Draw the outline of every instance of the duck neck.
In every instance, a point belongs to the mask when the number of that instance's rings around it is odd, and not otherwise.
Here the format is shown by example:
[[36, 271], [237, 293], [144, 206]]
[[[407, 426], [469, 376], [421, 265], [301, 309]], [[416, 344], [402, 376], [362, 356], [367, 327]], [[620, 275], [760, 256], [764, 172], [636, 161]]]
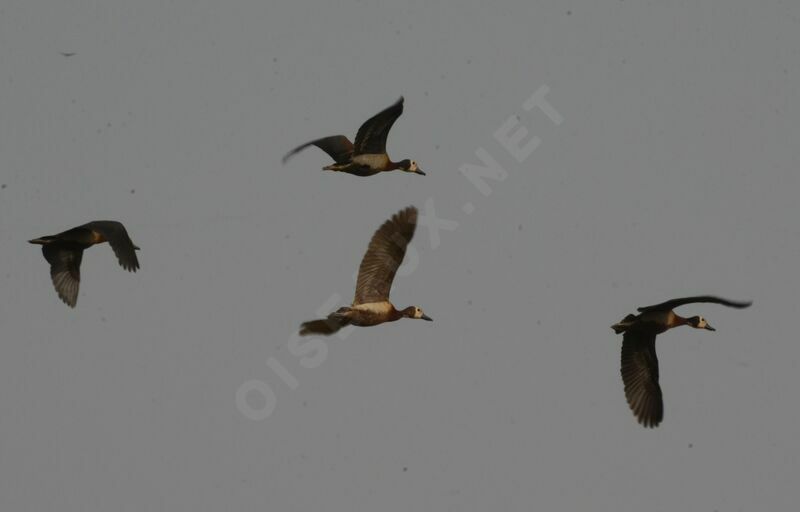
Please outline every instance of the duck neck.
[[668, 328], [672, 328], [688, 324], [688, 318], [681, 317], [681, 316], [673, 312], [671, 313], [668, 324]]
[[390, 313], [392, 321], [398, 320], [398, 319], [410, 316], [410, 312], [413, 312], [413, 308], [410, 307], [399, 310], [393, 307], [391, 313]]

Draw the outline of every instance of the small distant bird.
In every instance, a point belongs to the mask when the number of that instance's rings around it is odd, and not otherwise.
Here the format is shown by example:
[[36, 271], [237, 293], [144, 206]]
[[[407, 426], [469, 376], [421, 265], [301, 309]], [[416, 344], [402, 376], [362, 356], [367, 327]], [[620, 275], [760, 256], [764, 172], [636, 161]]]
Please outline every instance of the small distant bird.
[[714, 303], [733, 308], [748, 308], [753, 302], [737, 302], [712, 296], [695, 296], [670, 300], [660, 304], [638, 308], [639, 315], [629, 314], [621, 321], [611, 326], [617, 334], [624, 333], [621, 356], [621, 373], [628, 403], [639, 423], [648, 428], [659, 426], [663, 418], [663, 402], [661, 389], [659, 383], [659, 370], [655, 347], [656, 336], [670, 329], [683, 325], [687, 325], [694, 328], [715, 331], [702, 316], [684, 318], [674, 313], [673, 309], [683, 305], [694, 303]]
[[51, 279], [59, 297], [68, 305], [74, 308], [77, 302], [80, 279], [80, 267], [84, 250], [96, 244], [108, 242], [118, 259], [121, 266], [128, 271], [134, 272], [140, 267], [135, 251], [140, 249], [131, 240], [123, 224], [115, 221], [93, 221], [55, 235], [41, 237], [29, 241], [28, 243], [42, 245], [42, 251], [45, 258], [51, 265]]
[[345, 135], [335, 135], [308, 142], [292, 150], [283, 157], [284, 164], [294, 155], [306, 148], [313, 145], [321, 149], [333, 159], [336, 163], [323, 167], [323, 170], [339, 171], [359, 176], [370, 176], [385, 171], [398, 170], [425, 175], [414, 160], [405, 159], [394, 163], [389, 157], [386, 151], [386, 143], [389, 132], [396, 119], [402, 114], [404, 98], [400, 97], [397, 102], [366, 121], [359, 129], [354, 144]]
[[398, 311], [389, 300], [390, 289], [397, 270], [403, 260], [407, 246], [414, 235], [418, 213], [416, 207], [410, 206], [395, 214], [375, 232], [360, 265], [357, 280], [355, 297], [351, 306], [341, 307], [326, 318], [306, 322], [301, 325], [300, 335], [318, 334], [331, 335], [347, 325], [371, 326], [404, 318], [409, 318], [433, 321], [419, 307], [411, 306]]
[[60, 52], [61, 55], [65, 57], [70, 57], [76, 55], [76, 53], [74, 52]]

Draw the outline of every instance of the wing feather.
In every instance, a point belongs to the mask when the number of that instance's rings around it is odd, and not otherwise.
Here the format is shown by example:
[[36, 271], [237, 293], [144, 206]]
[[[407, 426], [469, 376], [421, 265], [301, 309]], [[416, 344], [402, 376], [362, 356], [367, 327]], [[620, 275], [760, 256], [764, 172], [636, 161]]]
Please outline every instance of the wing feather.
[[310, 146], [315, 146], [322, 150], [332, 158], [336, 163], [341, 164], [348, 163], [351, 159], [353, 151], [353, 145], [347, 137], [343, 135], [335, 135], [314, 140], [301, 145], [295, 148], [289, 152], [283, 157], [282, 162], [284, 164], [293, 156]]
[[42, 251], [44, 256], [51, 266], [50, 272], [53, 285], [60, 299], [73, 309], [76, 305], [79, 291], [80, 279], [80, 265], [82, 260], [83, 250], [79, 248], [67, 248], [54, 244], [52, 245], [42, 245]]
[[133, 272], [140, 268], [136, 252], [136, 247], [130, 238], [125, 227], [122, 223], [115, 221], [94, 221], [82, 226], [102, 235], [106, 239], [117, 257], [120, 265], [126, 270]]
[[359, 267], [354, 304], [359, 304], [377, 302], [388, 300], [392, 283], [398, 268], [402, 262], [408, 245], [413, 237], [415, 231], [418, 211], [415, 207], [410, 206], [395, 214], [380, 227], [374, 234]]
[[356, 136], [353, 155], [370, 154], [382, 154], [386, 153], [386, 142], [389, 132], [397, 118], [402, 114], [404, 98], [400, 97], [396, 103], [380, 112], [369, 119], [361, 125]]
[[659, 380], [658, 361], [655, 348], [656, 335], [638, 329], [629, 330], [624, 334], [621, 355], [621, 372], [627, 401], [639, 423], [646, 427], [650, 428], [658, 426], [663, 418], [663, 400]]
[[637, 308], [639, 312], [654, 311], [668, 311], [683, 305], [694, 303], [714, 303], [733, 308], [748, 308], [752, 303], [751, 301], [743, 302], [733, 301], [719, 297], [705, 295], [707, 296], [696, 296], [674, 299], [659, 304]]

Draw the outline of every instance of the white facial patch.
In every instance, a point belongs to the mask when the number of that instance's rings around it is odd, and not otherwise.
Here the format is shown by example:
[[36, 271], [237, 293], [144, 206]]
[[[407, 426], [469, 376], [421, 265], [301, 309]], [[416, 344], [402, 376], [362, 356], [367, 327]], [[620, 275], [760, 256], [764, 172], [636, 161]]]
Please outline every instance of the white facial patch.
[[412, 160], [410, 164], [409, 171], [411, 172], [415, 172], [419, 170], [419, 168], [416, 162], [417, 161]]
[[416, 307], [415, 309], [414, 316], [415, 319], [420, 319], [422, 318], [424, 314], [422, 310], [420, 308]]

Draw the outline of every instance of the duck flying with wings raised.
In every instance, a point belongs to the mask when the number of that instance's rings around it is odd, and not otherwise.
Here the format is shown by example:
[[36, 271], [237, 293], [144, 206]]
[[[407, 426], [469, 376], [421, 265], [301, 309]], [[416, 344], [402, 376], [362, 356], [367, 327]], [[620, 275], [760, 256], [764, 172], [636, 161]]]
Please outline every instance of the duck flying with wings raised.
[[419, 319], [433, 321], [418, 306], [410, 306], [398, 311], [389, 299], [390, 290], [397, 270], [403, 260], [407, 247], [415, 232], [418, 213], [416, 207], [410, 206], [395, 214], [374, 233], [359, 268], [354, 300], [350, 306], [341, 307], [326, 318], [303, 323], [300, 330], [300, 335], [320, 334], [331, 335], [347, 325], [372, 326], [405, 318]]
[[383, 172], [396, 170], [425, 175], [414, 160], [405, 159], [395, 162], [390, 159], [386, 150], [386, 143], [389, 132], [397, 118], [402, 114], [404, 100], [401, 96], [396, 103], [377, 114], [362, 124], [353, 143], [344, 135], [335, 135], [314, 140], [301, 145], [292, 150], [283, 157], [284, 164], [294, 155], [310, 146], [315, 146], [327, 153], [335, 162], [321, 169], [342, 172], [359, 176], [370, 176]]

